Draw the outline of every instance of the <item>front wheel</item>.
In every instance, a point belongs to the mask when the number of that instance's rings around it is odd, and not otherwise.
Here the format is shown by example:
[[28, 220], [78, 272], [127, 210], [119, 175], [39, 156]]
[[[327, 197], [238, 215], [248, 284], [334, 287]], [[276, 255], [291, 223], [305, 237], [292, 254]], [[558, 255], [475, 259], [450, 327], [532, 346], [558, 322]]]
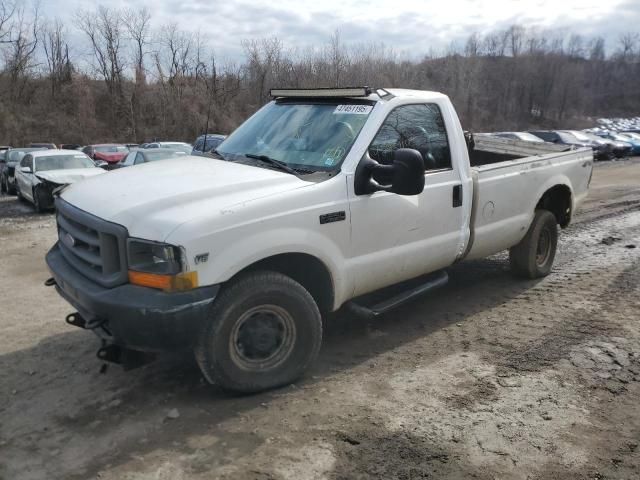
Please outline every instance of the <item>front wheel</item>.
[[195, 348], [196, 359], [205, 378], [227, 390], [246, 393], [256, 392], [288, 384], [300, 377], [317, 356], [322, 340], [322, 320], [317, 304], [307, 290], [291, 278], [277, 272], [264, 271], [249, 273], [239, 278], [226, 287], [216, 299], [205, 323]]
[[532, 279], [543, 277], [550, 273], [554, 260], [557, 248], [558, 236], [557, 222], [555, 216], [550, 212], [546, 210], [537, 210], [531, 225], [527, 233], [520, 243], [510, 249], [510, 263], [512, 271], [519, 276]]

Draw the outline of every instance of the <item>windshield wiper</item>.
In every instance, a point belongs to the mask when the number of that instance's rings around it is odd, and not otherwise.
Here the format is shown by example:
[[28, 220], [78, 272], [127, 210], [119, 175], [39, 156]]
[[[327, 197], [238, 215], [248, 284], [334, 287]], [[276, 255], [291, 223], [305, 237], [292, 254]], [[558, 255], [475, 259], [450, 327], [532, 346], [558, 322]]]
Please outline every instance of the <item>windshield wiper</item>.
[[284, 162], [277, 160], [265, 155], [260, 155], [248, 153], [243, 155], [246, 157], [252, 159], [256, 159], [274, 166], [281, 170], [296, 176], [300, 173], [291, 167], [290, 167]]

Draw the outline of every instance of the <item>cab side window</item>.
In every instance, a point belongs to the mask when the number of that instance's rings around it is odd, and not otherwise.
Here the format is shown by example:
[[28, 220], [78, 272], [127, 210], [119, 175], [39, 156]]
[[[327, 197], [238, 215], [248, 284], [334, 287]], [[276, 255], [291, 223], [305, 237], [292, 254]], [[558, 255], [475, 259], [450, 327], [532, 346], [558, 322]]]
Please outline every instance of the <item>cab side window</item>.
[[434, 104], [416, 104], [401, 106], [393, 110], [388, 116], [379, 130], [369, 148], [369, 156], [382, 164], [392, 164], [395, 151], [401, 148], [411, 148], [419, 151], [423, 157], [426, 171], [452, 168], [450, 151], [447, 134], [441, 112], [438, 106]]

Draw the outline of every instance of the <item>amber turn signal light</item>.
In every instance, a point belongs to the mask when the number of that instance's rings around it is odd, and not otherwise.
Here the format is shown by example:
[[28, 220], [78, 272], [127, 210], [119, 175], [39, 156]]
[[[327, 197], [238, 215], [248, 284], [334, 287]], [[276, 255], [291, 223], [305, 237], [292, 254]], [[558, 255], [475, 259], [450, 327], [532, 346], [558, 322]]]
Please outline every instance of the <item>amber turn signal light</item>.
[[159, 274], [140, 272], [129, 270], [128, 274], [129, 282], [135, 285], [159, 289], [168, 292], [172, 292], [189, 290], [198, 287], [198, 276], [196, 271], [185, 272], [174, 275]]

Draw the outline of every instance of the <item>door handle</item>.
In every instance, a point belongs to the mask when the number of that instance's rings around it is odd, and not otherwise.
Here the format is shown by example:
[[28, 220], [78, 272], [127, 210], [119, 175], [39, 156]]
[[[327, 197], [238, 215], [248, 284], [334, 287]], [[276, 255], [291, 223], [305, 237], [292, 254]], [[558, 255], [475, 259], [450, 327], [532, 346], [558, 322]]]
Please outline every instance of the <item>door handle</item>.
[[460, 185], [457, 185], [453, 186], [453, 193], [452, 204], [453, 208], [461, 207], [463, 202], [463, 194], [462, 185], [458, 184]]

